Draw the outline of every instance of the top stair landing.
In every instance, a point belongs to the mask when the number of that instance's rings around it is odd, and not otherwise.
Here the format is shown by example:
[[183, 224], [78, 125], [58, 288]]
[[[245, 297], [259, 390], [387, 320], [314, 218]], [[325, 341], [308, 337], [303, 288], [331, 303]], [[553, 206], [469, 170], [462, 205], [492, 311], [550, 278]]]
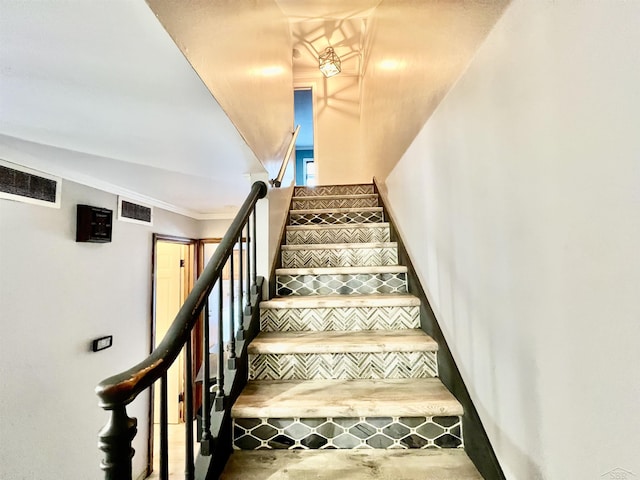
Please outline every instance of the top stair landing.
[[294, 187], [294, 197], [311, 197], [324, 196], [347, 195], [360, 195], [373, 194], [375, 193], [373, 184], [354, 184], [350, 185], [332, 185], [309, 187]]

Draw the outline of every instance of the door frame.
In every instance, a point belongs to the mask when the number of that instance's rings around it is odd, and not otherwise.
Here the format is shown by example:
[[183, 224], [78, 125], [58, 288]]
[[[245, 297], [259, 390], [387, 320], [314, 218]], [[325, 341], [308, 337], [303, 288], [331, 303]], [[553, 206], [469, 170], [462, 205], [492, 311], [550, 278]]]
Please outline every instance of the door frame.
[[[173, 243], [188, 246], [188, 257], [184, 267], [189, 269], [186, 275], [187, 282], [185, 296], [191, 291], [199, 274], [198, 270], [200, 249], [198, 245], [200, 240], [184, 237], [152, 233], [151, 269], [151, 303], [149, 355], [154, 351], [156, 340], [156, 302], [157, 298], [156, 281], [157, 242], [164, 242]], [[147, 477], [153, 472], [154, 440], [154, 389], [152, 384], [150, 388], [148, 411], [148, 450]], [[192, 334], [192, 382], [195, 386], [194, 381], [198, 363], [198, 347], [201, 343], [195, 329]], [[184, 384], [186, 385], [186, 372], [183, 372]], [[202, 314], [197, 323], [201, 324]], [[202, 349], [200, 345], [199, 352], [202, 355]]]
[[[311, 96], [313, 131], [313, 146], [312, 150], [313, 154], [313, 160], [315, 164], [316, 172], [316, 179], [318, 172], [318, 165], [317, 161], [318, 157], [317, 127], [318, 123], [317, 117], [318, 111], [317, 107], [316, 94], [318, 90], [317, 80], [301, 79], [293, 81], [293, 88], [294, 92], [297, 90], [311, 90]], [[303, 176], [306, 185], [306, 164], [302, 166], [304, 169]], [[296, 183], [294, 178], [294, 183]]]

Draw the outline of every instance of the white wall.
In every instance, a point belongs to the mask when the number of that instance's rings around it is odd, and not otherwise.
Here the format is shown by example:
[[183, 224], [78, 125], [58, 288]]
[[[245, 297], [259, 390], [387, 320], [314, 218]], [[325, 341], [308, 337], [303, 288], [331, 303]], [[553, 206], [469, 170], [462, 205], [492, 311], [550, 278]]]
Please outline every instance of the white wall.
[[[100, 380], [132, 366], [146, 357], [149, 348], [152, 232], [190, 237], [197, 237], [199, 222], [155, 208], [153, 228], [114, 220], [112, 243], [107, 244], [75, 243], [76, 204], [81, 203], [117, 210], [116, 196], [63, 180], [61, 209], [54, 209], [0, 199], [0, 377], [3, 383], [0, 398], [0, 476], [3, 480], [82, 480], [103, 478], [99, 465], [102, 455], [97, 446], [97, 434], [109, 416], [99, 408], [94, 389]], [[138, 417], [138, 435], [135, 440], [134, 479], [146, 468], [146, 452], [148, 395], [144, 394], [129, 407], [129, 415]], [[113, 347], [101, 352], [89, 352], [90, 340], [104, 335], [113, 335]]]
[[392, 207], [413, 260], [508, 479], [513, 480], [615, 478], [604, 474], [618, 467], [640, 476], [640, 416], [638, 410], [640, 395], [640, 301], [640, 135], [639, 57], [640, 33], [640, 3], [617, 0], [598, 2], [516, 0], [497, 24], [462, 79], [455, 85], [386, 180]]
[[372, 175], [365, 168], [364, 159], [361, 153], [361, 140], [358, 134], [360, 123], [360, 97], [359, 78], [355, 76], [339, 76], [319, 79], [314, 90], [315, 101], [316, 135], [315, 149], [317, 177], [316, 184], [321, 185], [358, 183], [371, 183]]
[[366, 159], [365, 168], [370, 172], [369, 177], [385, 178], [400, 159], [424, 124], [468, 65], [475, 52], [504, 10], [509, 0], [472, 1], [466, 0], [431, 1], [411, 0], [382, 0], [367, 25], [368, 36], [364, 62], [364, 73], [362, 83], [362, 122], [361, 129], [363, 154]]
[[270, 189], [268, 194], [269, 210], [269, 248], [268, 253], [269, 269], [266, 278], [269, 279], [270, 272], [274, 265], [280, 252], [280, 241], [284, 233], [288, 216], [289, 209], [294, 191], [294, 187], [292, 183], [287, 187], [283, 187], [275, 189]]
[[233, 220], [233, 218], [227, 218], [229, 219], [206, 220], [200, 221], [199, 235], [197, 238], [203, 239], [214, 238], [222, 238], [227, 231]]

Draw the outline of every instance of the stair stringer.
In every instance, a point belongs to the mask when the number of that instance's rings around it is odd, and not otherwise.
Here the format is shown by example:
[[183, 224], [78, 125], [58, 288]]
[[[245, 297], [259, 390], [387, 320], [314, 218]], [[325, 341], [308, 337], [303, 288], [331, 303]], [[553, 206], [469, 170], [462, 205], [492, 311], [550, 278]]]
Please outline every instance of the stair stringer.
[[421, 329], [435, 340], [439, 346], [437, 357], [440, 380], [462, 405], [465, 413], [462, 419], [464, 435], [464, 448], [467, 454], [483, 477], [487, 480], [506, 480], [505, 476], [477, 411], [444, 335], [423, 288], [404, 243], [398, 232], [393, 214], [388, 207], [389, 202], [384, 190], [380, 190], [378, 180], [373, 178], [374, 190], [379, 196], [379, 206], [383, 208], [384, 217], [390, 226], [390, 240], [398, 243], [398, 256], [399, 264], [407, 267], [408, 293], [414, 295], [420, 299], [420, 319]]

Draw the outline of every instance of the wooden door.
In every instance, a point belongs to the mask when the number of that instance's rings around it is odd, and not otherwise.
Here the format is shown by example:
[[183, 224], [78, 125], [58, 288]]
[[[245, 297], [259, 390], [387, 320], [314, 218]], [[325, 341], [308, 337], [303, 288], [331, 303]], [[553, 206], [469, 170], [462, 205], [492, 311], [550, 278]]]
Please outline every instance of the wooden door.
[[[162, 241], [158, 241], [156, 248], [156, 279], [155, 332], [156, 346], [161, 342], [170, 326], [174, 320], [185, 298], [185, 283], [186, 245]], [[182, 352], [168, 371], [167, 375], [168, 385], [168, 422], [173, 425], [184, 421], [183, 401], [184, 383], [184, 353]], [[156, 391], [154, 403], [154, 422], [159, 424], [160, 404], [159, 384], [156, 384]]]

